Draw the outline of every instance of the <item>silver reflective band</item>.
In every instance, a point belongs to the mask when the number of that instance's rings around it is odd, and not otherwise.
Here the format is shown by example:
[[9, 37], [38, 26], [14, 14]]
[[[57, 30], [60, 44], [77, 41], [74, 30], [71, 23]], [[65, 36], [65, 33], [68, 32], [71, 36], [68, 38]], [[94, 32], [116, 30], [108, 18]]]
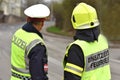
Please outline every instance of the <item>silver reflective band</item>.
[[70, 66], [66, 65], [66, 67], [64, 68], [69, 69], [74, 71], [80, 73], [81, 73], [83, 72], [79, 70]]
[[[78, 27], [76, 28], [79, 29], [84, 29], [91, 28], [90, 23], [89, 24], [85, 24]], [[93, 26], [95, 27], [99, 25], [99, 21], [97, 19], [96, 23], [95, 21]]]
[[25, 54], [24, 59], [25, 57], [25, 63], [26, 69], [29, 69], [29, 62], [28, 55], [30, 50], [35, 46], [37, 46], [35, 45], [41, 43], [40, 39], [36, 39], [34, 40], [27, 46], [25, 50]]
[[18, 72], [22, 73], [29, 74], [29, 69], [17, 68], [15, 66], [11, 65], [12, 69]]
[[41, 42], [39, 39], [36, 39], [30, 43], [26, 48], [25, 53], [28, 54], [31, 49], [37, 44]]
[[90, 55], [86, 57], [86, 68], [85, 66], [86, 69], [84, 70], [88, 71], [96, 69], [104, 66], [108, 64], [109, 62], [109, 53], [108, 49], [105, 49], [105, 50], [98, 52], [94, 54]]

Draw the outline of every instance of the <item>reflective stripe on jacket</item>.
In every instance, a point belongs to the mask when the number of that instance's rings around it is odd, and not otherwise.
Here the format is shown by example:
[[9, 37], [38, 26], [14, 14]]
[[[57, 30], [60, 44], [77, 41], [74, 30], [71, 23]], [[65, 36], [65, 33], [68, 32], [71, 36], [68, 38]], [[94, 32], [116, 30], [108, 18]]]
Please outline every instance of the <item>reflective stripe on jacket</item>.
[[87, 42], [82, 40], [77, 40], [70, 44], [67, 49], [66, 52], [65, 57], [68, 57], [68, 53], [70, 52], [68, 52], [72, 44], [76, 44], [76, 45], [80, 46], [81, 50], [82, 49], [84, 56], [84, 61], [85, 65], [84, 68], [81, 68], [81, 67], [74, 64], [68, 63], [64, 58], [63, 66], [64, 64], [64, 70], [66, 71], [74, 74], [81, 77], [81, 80], [110, 80], [111, 78], [110, 70], [109, 61], [109, 56], [108, 45], [106, 40], [104, 36], [100, 35], [99, 36], [98, 41], [91, 42]]
[[[11, 65], [12, 69], [11, 69], [13, 73], [19, 74], [19, 75], [28, 77], [29, 78], [31, 77], [29, 71], [29, 62], [28, 55], [31, 49], [37, 45], [37, 44], [42, 43], [44, 46], [44, 42], [42, 38], [40, 38], [40, 36], [35, 33], [33, 33], [27, 32], [22, 29], [19, 29], [18, 32], [17, 30], [13, 36], [12, 40], [11, 53]], [[15, 77], [14, 76], [13, 77], [12, 75], [11, 80], [17, 80], [13, 78]], [[18, 80], [20, 80], [19, 78]]]

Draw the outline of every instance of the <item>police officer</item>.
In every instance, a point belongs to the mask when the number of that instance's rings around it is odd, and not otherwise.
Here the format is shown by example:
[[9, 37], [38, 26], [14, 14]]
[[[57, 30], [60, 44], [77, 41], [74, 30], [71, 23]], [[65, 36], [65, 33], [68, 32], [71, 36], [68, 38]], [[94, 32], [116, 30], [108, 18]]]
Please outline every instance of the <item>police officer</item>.
[[26, 9], [24, 12], [27, 17], [27, 23], [21, 28], [17, 30], [14, 34], [12, 39], [11, 52], [11, 70], [12, 74], [11, 76], [11, 80], [48, 80], [47, 73], [48, 68], [47, 61], [47, 52], [43, 38], [41, 33], [39, 32], [43, 26], [44, 22], [49, 15], [50, 14], [50, 10], [49, 9], [46, 5], [42, 4], [35, 4], [37, 5], [33, 5]]
[[64, 80], [109, 80], [111, 79], [110, 68], [109, 61], [109, 57], [108, 44], [106, 38], [100, 33], [99, 26], [99, 22], [97, 16], [96, 10], [91, 6], [85, 3], [81, 2], [75, 7], [72, 13], [71, 19], [73, 27], [76, 31], [74, 38], [75, 41], [69, 44], [66, 50], [66, 51], [63, 64], [64, 66]]

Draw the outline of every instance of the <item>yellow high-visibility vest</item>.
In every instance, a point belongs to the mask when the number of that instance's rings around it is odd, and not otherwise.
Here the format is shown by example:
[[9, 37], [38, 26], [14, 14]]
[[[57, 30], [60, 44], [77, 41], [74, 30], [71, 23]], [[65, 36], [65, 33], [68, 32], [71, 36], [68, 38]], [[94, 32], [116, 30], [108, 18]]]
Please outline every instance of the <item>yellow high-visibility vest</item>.
[[77, 40], [70, 44], [67, 49], [66, 52], [65, 57], [68, 57], [68, 51], [72, 44], [76, 44], [76, 45], [80, 46], [81, 50], [82, 49], [84, 56], [84, 61], [85, 65], [84, 68], [81, 68], [81, 67], [71, 63], [68, 63], [64, 58], [63, 66], [64, 64], [64, 70], [66, 71], [74, 74], [81, 77], [81, 80], [110, 80], [111, 78], [110, 68], [109, 61], [109, 56], [108, 45], [107, 41], [103, 35], [99, 35], [98, 41], [91, 42], [87, 42], [82, 40]]
[[[11, 80], [22, 80], [18, 78], [16, 78], [18, 76], [19, 78], [19, 75], [25, 77], [30, 78], [31, 76], [29, 72], [29, 62], [28, 55], [32, 48], [38, 44], [40, 43], [44, 45], [45, 45], [43, 40], [40, 36], [35, 33], [33, 33], [27, 32], [22, 29], [18, 29], [20, 30], [17, 30], [13, 36], [12, 40], [11, 51], [11, 67], [12, 67], [11, 69], [13, 76], [11, 76]], [[15, 75], [16, 77], [14, 77]]]

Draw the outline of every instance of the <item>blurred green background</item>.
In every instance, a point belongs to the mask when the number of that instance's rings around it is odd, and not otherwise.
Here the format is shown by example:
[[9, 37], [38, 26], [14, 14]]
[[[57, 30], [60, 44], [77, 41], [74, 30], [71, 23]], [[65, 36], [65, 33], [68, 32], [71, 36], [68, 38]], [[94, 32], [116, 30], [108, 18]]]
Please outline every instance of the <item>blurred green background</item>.
[[54, 10], [53, 10], [55, 18], [56, 18], [56, 27], [59, 27], [63, 32], [67, 32], [71, 33], [74, 32], [72, 28], [71, 21], [70, 23], [71, 14], [73, 9], [77, 4], [81, 2], [85, 2], [91, 5], [96, 8], [100, 22], [101, 23], [100, 26], [103, 34], [110, 40], [115, 41], [119, 41], [120, 39], [120, 14], [119, 15], [120, 11], [120, 0], [64, 0], [63, 3], [59, 4], [61, 3], [54, 3]]

